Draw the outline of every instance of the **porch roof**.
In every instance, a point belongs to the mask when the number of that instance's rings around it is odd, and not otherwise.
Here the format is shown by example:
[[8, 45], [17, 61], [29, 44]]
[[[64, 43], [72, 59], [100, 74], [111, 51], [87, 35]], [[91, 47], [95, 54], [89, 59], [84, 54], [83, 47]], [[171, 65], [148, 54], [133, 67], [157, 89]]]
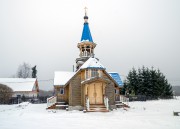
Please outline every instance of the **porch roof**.
[[100, 77], [93, 77], [89, 78], [81, 82], [81, 84], [85, 84], [90, 83], [96, 81], [102, 81], [108, 83], [109, 81], [110, 80]]

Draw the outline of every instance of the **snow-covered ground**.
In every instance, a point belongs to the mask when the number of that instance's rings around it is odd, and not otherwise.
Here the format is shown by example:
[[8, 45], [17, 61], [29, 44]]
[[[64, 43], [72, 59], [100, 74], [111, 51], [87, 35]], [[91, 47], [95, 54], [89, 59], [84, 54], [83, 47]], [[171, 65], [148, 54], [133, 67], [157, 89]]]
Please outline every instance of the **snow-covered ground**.
[[44, 129], [180, 129], [180, 116], [173, 116], [173, 111], [180, 111], [180, 98], [170, 100], [161, 100], [141, 102], [131, 102], [128, 104], [132, 107], [127, 111], [122, 109], [118, 109], [107, 113], [102, 113], [98, 112], [94, 113], [84, 113], [81, 111], [72, 111], [56, 110], [58, 111], [52, 110], [46, 110], [46, 104], [37, 104], [23, 103], [19, 105], [0, 105], [0, 129], [37, 129], [35, 128]]

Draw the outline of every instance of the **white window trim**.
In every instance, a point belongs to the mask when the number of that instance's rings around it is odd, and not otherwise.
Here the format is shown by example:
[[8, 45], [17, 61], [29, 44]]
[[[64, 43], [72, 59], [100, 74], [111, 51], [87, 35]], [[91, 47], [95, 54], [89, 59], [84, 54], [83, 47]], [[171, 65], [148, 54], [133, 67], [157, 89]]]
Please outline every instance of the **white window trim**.
[[86, 69], [85, 72], [85, 79], [91, 78], [94, 77], [101, 77], [102, 75], [102, 71], [99, 69]]
[[85, 71], [85, 79], [88, 79], [89, 77], [89, 70], [87, 68]]
[[119, 94], [119, 89], [116, 89], [115, 87], [115, 94]]

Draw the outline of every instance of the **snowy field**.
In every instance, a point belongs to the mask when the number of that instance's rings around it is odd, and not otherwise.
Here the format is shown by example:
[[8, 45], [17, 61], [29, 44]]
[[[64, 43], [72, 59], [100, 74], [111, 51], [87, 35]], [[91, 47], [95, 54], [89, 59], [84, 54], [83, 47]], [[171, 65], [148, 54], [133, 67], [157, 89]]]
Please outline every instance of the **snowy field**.
[[173, 111], [180, 111], [180, 98], [170, 100], [162, 100], [142, 102], [131, 102], [128, 104], [132, 107], [127, 111], [122, 109], [118, 109], [107, 113], [102, 113], [98, 112], [94, 113], [84, 113], [80, 111], [71, 111], [57, 110], [56, 112], [53, 110], [46, 110], [46, 104], [37, 104], [23, 103], [19, 105], [0, 105], [0, 129], [40, 129], [180, 129], [180, 116], [173, 116]]

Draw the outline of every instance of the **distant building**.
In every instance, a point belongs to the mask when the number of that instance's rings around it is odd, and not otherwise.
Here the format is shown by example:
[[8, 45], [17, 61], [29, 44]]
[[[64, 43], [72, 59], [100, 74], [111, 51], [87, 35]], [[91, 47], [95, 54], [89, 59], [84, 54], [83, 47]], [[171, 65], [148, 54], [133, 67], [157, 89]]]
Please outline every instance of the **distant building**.
[[0, 84], [3, 84], [9, 87], [13, 90], [12, 101], [13, 103], [17, 103], [17, 98], [20, 102], [21, 100], [24, 96], [26, 100], [34, 99], [37, 98], [39, 90], [38, 83], [37, 79], [35, 78], [0, 78]]
[[57, 105], [58, 103], [62, 103], [62, 102], [66, 103], [69, 110], [74, 110], [74, 109], [78, 110], [95, 111], [108, 111], [112, 109], [116, 108], [115, 103], [120, 97], [120, 90], [122, 89], [123, 85], [123, 84], [120, 77], [118, 73], [114, 72], [115, 73], [109, 73], [107, 72], [105, 67], [100, 63], [99, 59], [95, 57], [94, 50], [96, 46], [96, 45], [93, 41], [89, 27], [88, 18], [87, 14], [85, 11], [84, 21], [84, 25], [81, 39], [80, 43], [77, 44], [77, 48], [78, 46], [80, 52], [79, 56], [76, 60], [76, 71], [74, 72], [69, 72], [59, 71], [55, 72], [54, 82], [54, 86], [55, 96], [48, 99], [48, 108], [50, 109], [60, 107], [64, 105]]

